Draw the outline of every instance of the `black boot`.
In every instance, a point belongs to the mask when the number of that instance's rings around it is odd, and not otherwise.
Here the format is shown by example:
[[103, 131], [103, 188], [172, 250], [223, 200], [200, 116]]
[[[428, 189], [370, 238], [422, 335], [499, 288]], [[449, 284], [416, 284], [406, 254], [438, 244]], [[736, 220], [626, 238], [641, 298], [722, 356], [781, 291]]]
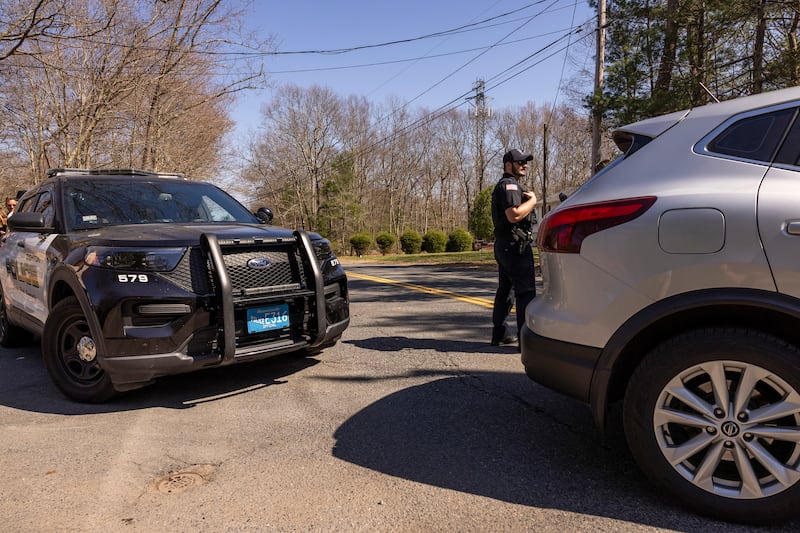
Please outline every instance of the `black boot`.
[[518, 336], [507, 333], [507, 332], [505, 327], [500, 328], [494, 327], [491, 342], [491, 346], [498, 346], [502, 344], [513, 344], [518, 342]]

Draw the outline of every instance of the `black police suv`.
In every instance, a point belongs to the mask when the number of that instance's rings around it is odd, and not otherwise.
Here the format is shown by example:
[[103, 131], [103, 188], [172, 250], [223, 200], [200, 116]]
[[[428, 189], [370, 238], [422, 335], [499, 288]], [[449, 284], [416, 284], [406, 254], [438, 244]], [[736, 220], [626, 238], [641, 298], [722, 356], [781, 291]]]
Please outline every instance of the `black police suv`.
[[157, 377], [252, 360], [290, 352], [312, 353], [320, 348], [335, 344], [350, 322], [347, 279], [327, 240], [316, 234], [274, 227], [265, 223], [222, 190], [210, 184], [186, 180], [181, 175], [152, 173], [136, 170], [96, 170], [58, 169], [49, 171], [47, 180], [22, 195], [0, 248], [0, 344], [7, 347], [31, 334], [40, 335], [43, 360], [54, 383], [68, 397], [81, 402], [104, 402], [119, 392], [147, 385]]

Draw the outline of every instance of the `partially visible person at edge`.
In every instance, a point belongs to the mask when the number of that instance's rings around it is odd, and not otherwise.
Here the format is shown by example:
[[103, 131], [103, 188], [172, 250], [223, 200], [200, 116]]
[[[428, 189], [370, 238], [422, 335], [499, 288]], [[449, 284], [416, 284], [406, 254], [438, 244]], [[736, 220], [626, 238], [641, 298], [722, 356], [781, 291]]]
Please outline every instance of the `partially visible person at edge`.
[[0, 210], [0, 233], [7, 233], [7, 221], [8, 217], [12, 214], [15, 209], [17, 204], [17, 200], [12, 197], [7, 197], [5, 200], [5, 206], [4, 210]]
[[[530, 231], [530, 217], [536, 203], [536, 197], [532, 191], [528, 191], [520, 181], [526, 176], [528, 162], [533, 159], [532, 155], [523, 153], [516, 149], [512, 149], [503, 156], [503, 175], [494, 188], [492, 196], [492, 218], [494, 226], [494, 255], [499, 271], [498, 285], [493, 306], [493, 328], [491, 345], [510, 344], [517, 343], [519, 334], [524, 323], [526, 306], [535, 298], [535, 275], [531, 241], [523, 238], [519, 229]], [[515, 301], [517, 330], [514, 335], [507, 331], [505, 322], [512, 308], [513, 300], [511, 293], [513, 287]]]

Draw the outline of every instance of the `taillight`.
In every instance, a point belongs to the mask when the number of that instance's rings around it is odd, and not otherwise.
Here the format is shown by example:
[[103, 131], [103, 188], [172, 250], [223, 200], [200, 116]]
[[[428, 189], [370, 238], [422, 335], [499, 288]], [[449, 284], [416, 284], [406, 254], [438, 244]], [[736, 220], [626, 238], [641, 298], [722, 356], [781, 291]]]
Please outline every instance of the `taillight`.
[[583, 240], [591, 234], [628, 222], [638, 217], [648, 210], [656, 200], [656, 196], [647, 196], [580, 205], [564, 209], [548, 215], [543, 221], [538, 233], [537, 244], [540, 251], [563, 253], [579, 253]]

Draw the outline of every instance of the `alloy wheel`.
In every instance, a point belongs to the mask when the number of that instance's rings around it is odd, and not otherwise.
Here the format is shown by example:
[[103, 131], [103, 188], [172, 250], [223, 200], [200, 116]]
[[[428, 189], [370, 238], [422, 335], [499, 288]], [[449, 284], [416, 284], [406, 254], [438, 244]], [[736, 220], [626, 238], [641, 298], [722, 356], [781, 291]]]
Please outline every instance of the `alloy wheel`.
[[791, 487], [800, 480], [800, 394], [780, 377], [757, 365], [731, 361], [713, 361], [692, 366], [674, 377], [663, 389], [656, 403], [653, 419], [656, 440], [664, 457], [679, 474], [699, 488], [719, 496], [737, 499], [753, 499], [775, 495]]

